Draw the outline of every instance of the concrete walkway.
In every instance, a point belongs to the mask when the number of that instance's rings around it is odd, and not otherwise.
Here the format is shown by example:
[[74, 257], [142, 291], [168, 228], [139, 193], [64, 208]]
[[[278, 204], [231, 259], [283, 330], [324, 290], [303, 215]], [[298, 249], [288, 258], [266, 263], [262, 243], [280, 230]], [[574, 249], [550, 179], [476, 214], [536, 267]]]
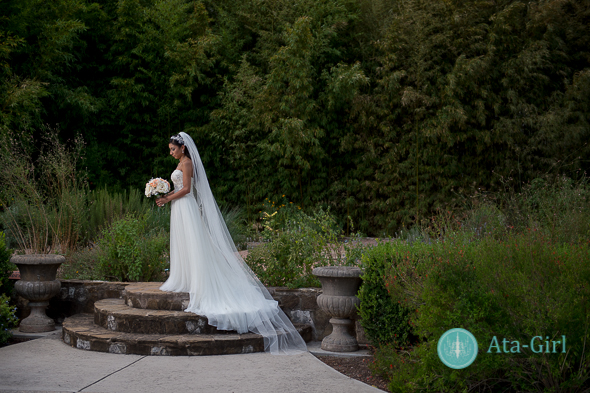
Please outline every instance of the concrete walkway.
[[377, 393], [382, 391], [341, 374], [323, 363], [310, 353], [291, 356], [275, 356], [263, 353], [235, 355], [180, 357], [166, 357], [112, 354], [86, 351], [69, 347], [62, 342], [59, 333], [45, 337], [0, 348], [0, 392], [139, 392], [143, 393], [160, 392], [170, 393], [191, 392], [233, 392], [237, 393], [294, 392], [300, 393], [325, 392], [352, 393]]

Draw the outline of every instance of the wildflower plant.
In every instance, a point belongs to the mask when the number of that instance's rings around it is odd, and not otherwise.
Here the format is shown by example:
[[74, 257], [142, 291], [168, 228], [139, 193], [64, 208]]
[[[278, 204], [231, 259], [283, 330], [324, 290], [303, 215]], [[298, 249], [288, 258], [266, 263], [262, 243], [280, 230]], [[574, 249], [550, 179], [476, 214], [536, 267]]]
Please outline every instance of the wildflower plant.
[[341, 238], [342, 230], [329, 210], [317, 209], [310, 214], [305, 213], [300, 207], [286, 200], [278, 204], [268, 199], [265, 203], [265, 210], [261, 211], [262, 239], [266, 242], [261, 246], [257, 247], [250, 251], [246, 261], [250, 267], [267, 286], [286, 286], [291, 288], [320, 286], [319, 280], [312, 274], [313, 269], [318, 266], [337, 265], [357, 265], [360, 259], [362, 244], [358, 241], [346, 242]]

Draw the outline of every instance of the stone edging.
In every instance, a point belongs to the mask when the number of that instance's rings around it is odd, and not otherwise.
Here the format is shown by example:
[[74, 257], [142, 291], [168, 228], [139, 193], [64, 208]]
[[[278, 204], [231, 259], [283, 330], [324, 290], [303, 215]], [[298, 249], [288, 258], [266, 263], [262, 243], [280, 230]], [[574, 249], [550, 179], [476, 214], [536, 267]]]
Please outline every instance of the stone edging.
[[[62, 285], [60, 293], [51, 300], [46, 314], [61, 324], [66, 317], [81, 313], [94, 313], [94, 303], [99, 300], [111, 298], [123, 298], [123, 292], [126, 286], [132, 284], [127, 282], [115, 282], [80, 280], [60, 280]], [[295, 324], [307, 324], [312, 326], [312, 340], [320, 341], [332, 332], [332, 327], [329, 322], [330, 316], [318, 308], [316, 299], [322, 292], [321, 288], [309, 288], [291, 289], [284, 287], [268, 287], [269, 292]], [[16, 315], [21, 319], [26, 317], [30, 311], [26, 300], [17, 296], [16, 302], [18, 310]], [[369, 341], [366, 340], [362, 329], [357, 320], [356, 327], [356, 336], [360, 345], [367, 345]]]

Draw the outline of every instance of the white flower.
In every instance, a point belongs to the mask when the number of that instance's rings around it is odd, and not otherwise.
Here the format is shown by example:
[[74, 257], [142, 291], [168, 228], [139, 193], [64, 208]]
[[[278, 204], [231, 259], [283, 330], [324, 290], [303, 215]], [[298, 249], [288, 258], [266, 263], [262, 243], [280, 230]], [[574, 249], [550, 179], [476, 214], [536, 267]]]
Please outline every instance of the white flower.
[[156, 192], [159, 193], [166, 193], [168, 190], [168, 184], [163, 181], [159, 181], [156, 188]]

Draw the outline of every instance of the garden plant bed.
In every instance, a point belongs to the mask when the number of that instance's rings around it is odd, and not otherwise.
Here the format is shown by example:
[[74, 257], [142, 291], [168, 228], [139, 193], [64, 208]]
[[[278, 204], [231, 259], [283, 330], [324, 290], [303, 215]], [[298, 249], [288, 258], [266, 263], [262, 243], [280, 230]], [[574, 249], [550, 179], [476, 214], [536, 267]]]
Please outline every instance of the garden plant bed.
[[[392, 241], [390, 238], [381, 238], [365, 237], [358, 240], [358, 245], [365, 247], [371, 247], [375, 246], [380, 243]], [[245, 250], [238, 251], [240, 255], [243, 259], [246, 259], [249, 253], [249, 251], [256, 247], [263, 245], [266, 242], [262, 242], [247, 242], [247, 249]], [[344, 247], [341, 247], [339, 252], [344, 253]]]
[[373, 376], [369, 368], [369, 364], [373, 361], [373, 357], [360, 356], [356, 357], [316, 356], [317, 358], [327, 365], [333, 368], [339, 372], [349, 377], [377, 388], [384, 391], [388, 392], [388, 384], [386, 380], [378, 376]]

